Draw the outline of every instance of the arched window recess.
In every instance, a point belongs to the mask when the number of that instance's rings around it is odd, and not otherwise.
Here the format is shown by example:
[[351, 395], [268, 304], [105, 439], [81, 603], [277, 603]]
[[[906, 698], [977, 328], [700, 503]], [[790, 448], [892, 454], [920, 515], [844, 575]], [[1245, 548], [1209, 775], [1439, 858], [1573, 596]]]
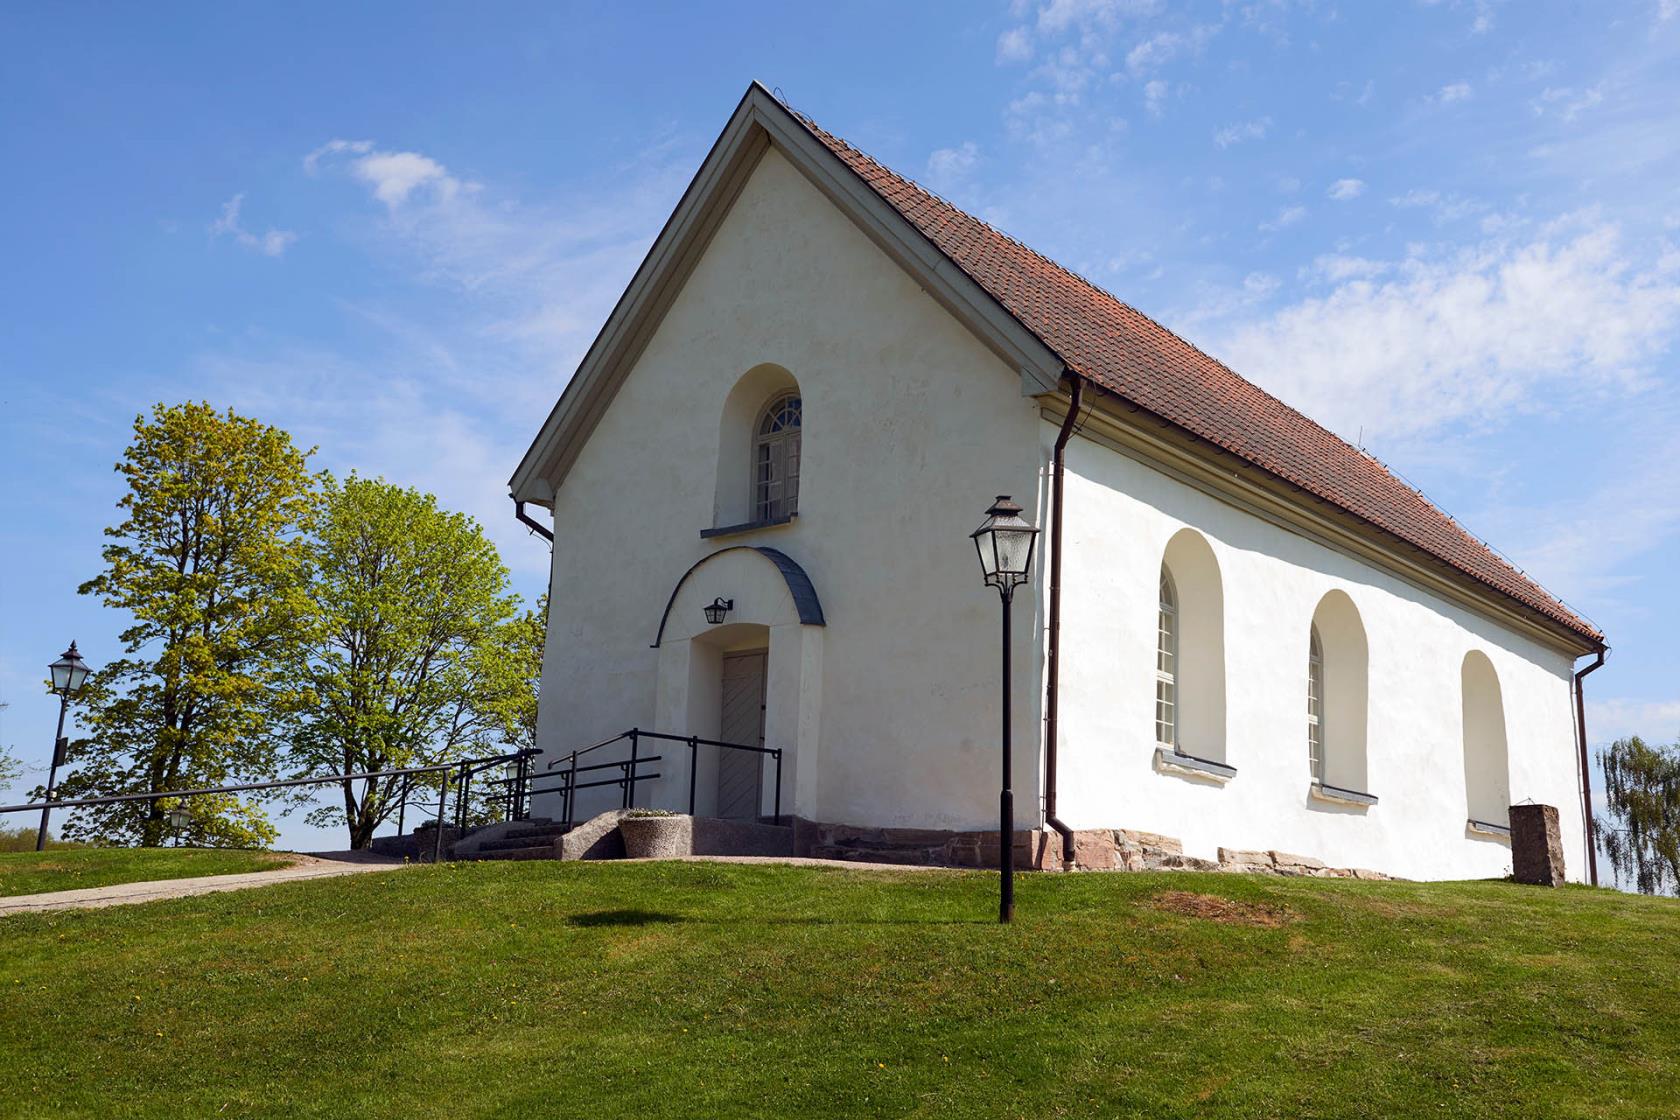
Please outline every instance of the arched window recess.
[[1313, 801], [1361, 809], [1375, 805], [1379, 801], [1369, 790], [1367, 755], [1368, 692], [1368, 642], [1357, 607], [1345, 592], [1332, 591], [1320, 601], [1309, 627], [1306, 674], [1306, 757], [1309, 773], [1309, 797]]
[[1161, 772], [1205, 782], [1226, 782], [1237, 773], [1226, 758], [1226, 717], [1223, 590], [1218, 561], [1207, 539], [1194, 529], [1184, 528], [1175, 533], [1165, 548], [1159, 572], [1154, 706], [1155, 766]]

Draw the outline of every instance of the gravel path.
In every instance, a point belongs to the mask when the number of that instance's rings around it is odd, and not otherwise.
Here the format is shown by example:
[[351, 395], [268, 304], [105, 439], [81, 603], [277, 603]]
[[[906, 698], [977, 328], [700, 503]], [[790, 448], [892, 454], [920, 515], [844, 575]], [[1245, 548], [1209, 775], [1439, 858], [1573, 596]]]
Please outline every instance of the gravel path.
[[320, 856], [296, 855], [294, 864], [280, 869], [248, 873], [129, 883], [98, 887], [0, 898], [0, 918], [11, 914], [122, 905], [265, 886], [281, 882], [333, 877], [394, 869], [404, 866], [403, 861], [372, 856], [366, 852], [324, 853]]

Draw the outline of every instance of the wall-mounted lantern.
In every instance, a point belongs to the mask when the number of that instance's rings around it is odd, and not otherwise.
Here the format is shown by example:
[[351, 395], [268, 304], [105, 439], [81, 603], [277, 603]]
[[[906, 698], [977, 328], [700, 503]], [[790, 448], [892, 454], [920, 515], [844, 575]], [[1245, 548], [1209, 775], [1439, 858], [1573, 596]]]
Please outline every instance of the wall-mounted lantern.
[[726, 600], [721, 597], [716, 597], [712, 603], [705, 606], [703, 610], [707, 622], [714, 625], [719, 624], [723, 621], [728, 612], [734, 608], [733, 598]]

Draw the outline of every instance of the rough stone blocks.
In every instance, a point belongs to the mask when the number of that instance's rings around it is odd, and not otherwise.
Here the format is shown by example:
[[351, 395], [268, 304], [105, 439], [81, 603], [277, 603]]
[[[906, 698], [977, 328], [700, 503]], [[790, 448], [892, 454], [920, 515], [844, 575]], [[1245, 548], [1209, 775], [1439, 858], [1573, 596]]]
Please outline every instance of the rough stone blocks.
[[1513, 866], [1513, 877], [1517, 882], [1555, 887], [1563, 885], [1566, 880], [1558, 811], [1555, 806], [1538, 804], [1512, 805], [1509, 812]]

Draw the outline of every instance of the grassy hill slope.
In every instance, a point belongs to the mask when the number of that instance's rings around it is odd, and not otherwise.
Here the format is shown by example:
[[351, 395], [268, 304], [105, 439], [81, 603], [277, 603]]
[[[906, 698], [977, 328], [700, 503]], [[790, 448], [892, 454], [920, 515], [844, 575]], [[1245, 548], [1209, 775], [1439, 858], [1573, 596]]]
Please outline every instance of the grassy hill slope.
[[243, 1116], [1018, 1116], [1049, 1117], [1680, 1116], [1680, 904], [1583, 889], [1548, 891], [1499, 883], [1431, 885], [1182, 874], [1030, 876], [1021, 881], [1017, 924], [994, 925], [996, 876], [702, 864], [451, 864], [110, 910], [21, 916], [0, 922], [0, 1111], [8, 1115]]
[[67, 847], [40, 852], [0, 852], [0, 897], [129, 883], [213, 875], [247, 873], [281, 868], [295, 861], [283, 853], [230, 849], [160, 848], [154, 849]]

